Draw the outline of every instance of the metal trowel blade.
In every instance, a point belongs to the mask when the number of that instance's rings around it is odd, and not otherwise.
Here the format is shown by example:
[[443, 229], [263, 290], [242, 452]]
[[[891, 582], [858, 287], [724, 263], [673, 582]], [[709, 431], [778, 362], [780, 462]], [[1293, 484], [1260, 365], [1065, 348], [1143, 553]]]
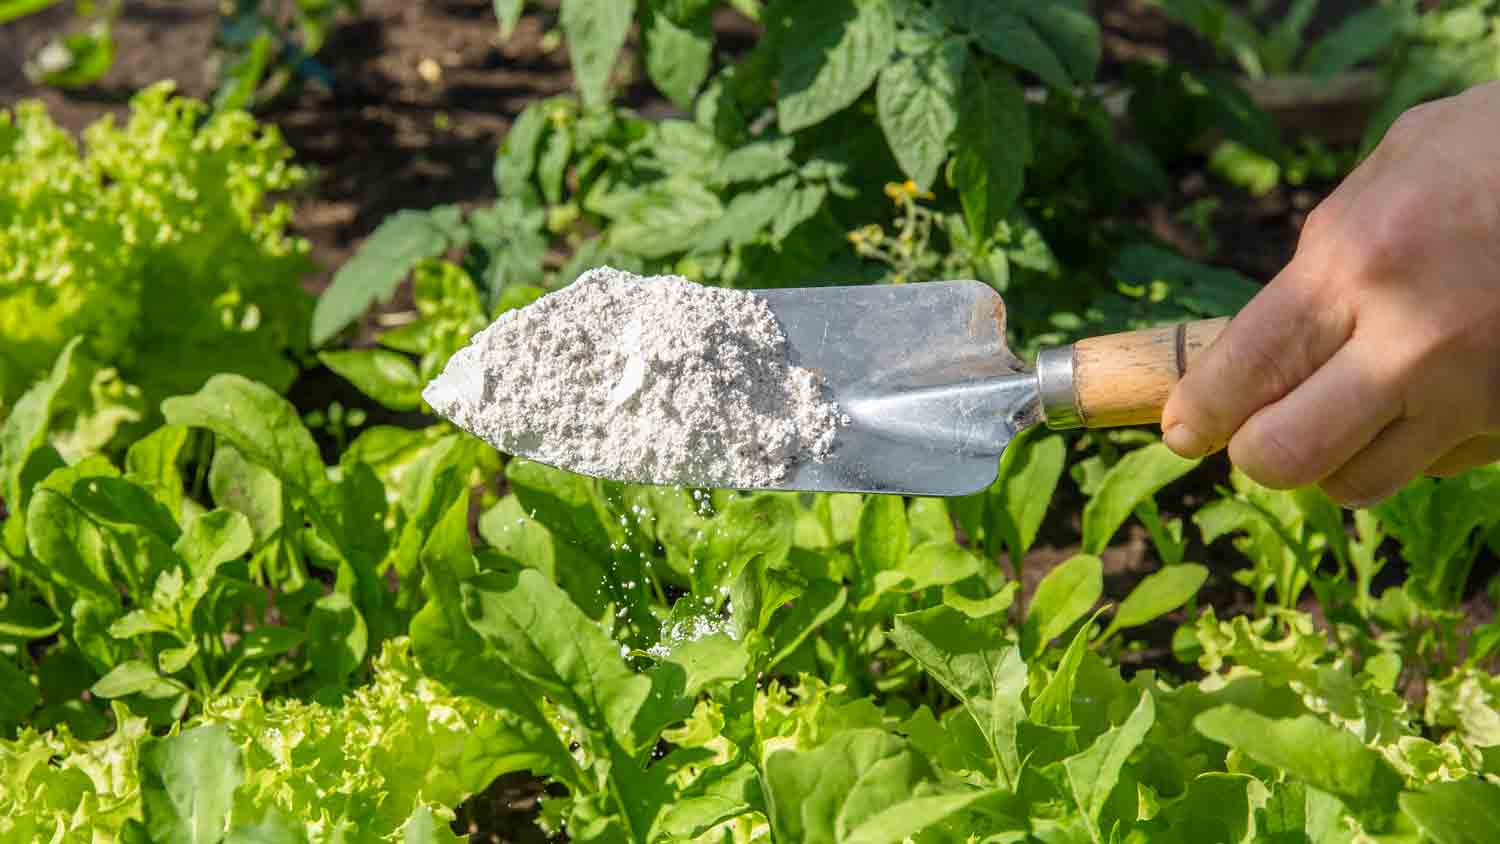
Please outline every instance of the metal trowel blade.
[[979, 281], [946, 281], [911, 284], [755, 290], [769, 305], [787, 337], [791, 364], [818, 371], [849, 423], [838, 431], [831, 456], [825, 462], [799, 461], [774, 490], [870, 492], [931, 496], [965, 495], [983, 489], [995, 479], [1003, 448], [1022, 430], [1040, 420], [1037, 379], [1011, 352], [1006, 341], [1004, 305], [998, 293]]

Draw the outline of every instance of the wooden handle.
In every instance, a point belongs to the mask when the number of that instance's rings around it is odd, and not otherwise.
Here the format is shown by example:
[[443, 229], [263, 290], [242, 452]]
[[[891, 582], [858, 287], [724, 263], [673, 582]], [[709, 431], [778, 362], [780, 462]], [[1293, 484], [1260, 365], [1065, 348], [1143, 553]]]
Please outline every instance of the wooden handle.
[[1078, 422], [1089, 428], [1102, 428], [1159, 422], [1164, 405], [1172, 388], [1191, 364], [1195, 356], [1210, 344], [1229, 323], [1227, 317], [1078, 340], [1072, 348], [1072, 394]]

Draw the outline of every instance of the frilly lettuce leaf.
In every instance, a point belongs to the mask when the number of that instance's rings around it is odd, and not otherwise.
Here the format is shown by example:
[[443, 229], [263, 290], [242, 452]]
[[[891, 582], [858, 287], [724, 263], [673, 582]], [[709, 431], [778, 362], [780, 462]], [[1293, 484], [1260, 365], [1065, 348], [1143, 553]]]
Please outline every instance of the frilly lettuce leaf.
[[[127, 823], [144, 822], [152, 802], [142, 800], [142, 747], [151, 747], [156, 754], [190, 730], [210, 725], [224, 731], [239, 752], [241, 770], [228, 814], [220, 823], [231, 840], [257, 840], [256, 831], [277, 830], [288, 840], [353, 844], [402, 841], [418, 831], [432, 840], [457, 840], [446, 831], [458, 804], [490, 784], [498, 772], [484, 748], [504, 727], [503, 714], [470, 698], [460, 698], [421, 673], [411, 656], [407, 639], [391, 640], [376, 662], [373, 681], [334, 705], [286, 699], [267, 702], [255, 697], [210, 703], [203, 715], [165, 739], [150, 739], [145, 723], [117, 704], [118, 727], [111, 737], [93, 742], [78, 741], [63, 727], [45, 734], [26, 729], [13, 741], [0, 740], [0, 840], [95, 844], [123, 841]], [[152, 776], [172, 780], [151, 787], [192, 794], [190, 766], [161, 766]]]
[[[70, 337], [84, 336], [87, 354], [120, 383], [85, 391], [96, 404], [85, 415], [79, 446], [91, 446], [167, 396], [196, 390], [214, 371], [236, 372], [285, 390], [297, 372], [291, 354], [304, 348], [311, 301], [298, 282], [310, 265], [305, 241], [285, 235], [292, 209], [276, 197], [306, 181], [278, 132], [240, 111], [207, 115], [204, 104], [172, 96], [169, 82], [143, 89], [131, 102], [131, 115], [121, 126], [107, 116], [85, 130], [81, 145], [53, 123], [40, 103], [26, 102], [0, 115], [0, 253], [8, 256], [0, 271], [0, 414], [49, 367]], [[118, 398], [129, 411], [123, 416], [96, 405]]]

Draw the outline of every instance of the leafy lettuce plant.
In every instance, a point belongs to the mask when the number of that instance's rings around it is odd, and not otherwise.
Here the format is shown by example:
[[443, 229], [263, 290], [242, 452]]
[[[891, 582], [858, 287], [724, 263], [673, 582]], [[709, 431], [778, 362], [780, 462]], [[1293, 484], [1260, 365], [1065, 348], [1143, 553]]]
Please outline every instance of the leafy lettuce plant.
[[0, 631], [16, 656], [0, 655], [0, 721], [68, 722], [85, 735], [99, 731], [100, 711], [78, 700], [85, 689], [97, 700], [124, 699], [159, 725], [177, 720], [220, 698], [274, 690], [304, 695], [335, 696], [367, 676], [368, 660], [385, 640], [402, 633], [421, 602], [416, 555], [436, 516], [432, 480], [441, 466], [460, 484], [493, 463], [475, 440], [444, 432], [373, 427], [362, 433], [337, 466], [327, 466], [292, 405], [269, 388], [235, 375], [216, 375], [199, 392], [163, 402], [166, 424], [129, 447], [120, 466], [97, 454], [67, 465], [49, 441], [80, 342], [66, 346], [49, 376], [25, 394], [0, 430], [0, 474], [10, 515], [0, 529], [0, 570], [6, 578], [6, 600], [0, 608]]
[[[1255, 596], [1255, 617], [1281, 617], [1278, 611], [1296, 608], [1310, 589], [1337, 636], [1351, 637], [1350, 646], [1399, 651], [1411, 670], [1433, 681], [1463, 661], [1473, 665], [1493, 651], [1498, 640], [1491, 624], [1469, 643], [1461, 641], [1462, 603], [1471, 588], [1472, 567], [1495, 528], [1493, 501], [1497, 476], [1494, 468], [1480, 468], [1451, 479], [1418, 479], [1372, 510], [1355, 512], [1350, 526], [1341, 510], [1315, 488], [1281, 491], [1262, 488], [1237, 471], [1231, 475], [1231, 487], [1192, 514], [1205, 543], [1231, 536], [1233, 544], [1253, 565], [1233, 576]], [[1388, 565], [1384, 543], [1397, 542], [1406, 577], [1379, 589], [1375, 580]]]
[[396, 639], [376, 658], [371, 682], [333, 704], [246, 697], [224, 700], [162, 738], [152, 737], [144, 721], [117, 707], [118, 726], [109, 738], [84, 743], [62, 728], [48, 734], [25, 730], [17, 739], [0, 741], [0, 835], [7, 841], [47, 840], [64, 844], [110, 842], [271, 842], [295, 844], [462, 841], [448, 829], [456, 807], [514, 763], [505, 748], [514, 744], [509, 714], [457, 696], [416, 669], [404, 639]]
[[85, 337], [77, 359], [92, 364], [78, 376], [69, 454], [77, 455], [108, 442], [120, 425], [152, 416], [163, 397], [196, 390], [215, 372], [234, 372], [285, 390], [298, 370], [294, 355], [304, 347], [309, 301], [299, 282], [309, 265], [306, 242], [286, 236], [292, 209], [276, 197], [306, 180], [277, 131], [238, 111], [207, 115], [203, 105], [173, 96], [166, 82], [142, 91], [132, 100], [130, 116], [121, 126], [108, 116], [85, 130], [81, 146], [51, 122], [40, 103], [24, 103], [0, 115], [0, 252], [9, 257], [0, 273], [0, 413], [8, 413], [22, 391], [44, 374], [71, 338]]

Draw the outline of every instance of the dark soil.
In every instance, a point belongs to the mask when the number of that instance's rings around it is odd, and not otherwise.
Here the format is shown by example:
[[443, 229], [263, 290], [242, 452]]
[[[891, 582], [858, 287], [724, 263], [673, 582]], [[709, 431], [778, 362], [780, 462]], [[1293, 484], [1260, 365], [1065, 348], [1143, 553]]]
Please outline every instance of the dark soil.
[[[500, 42], [490, 0], [363, 0], [361, 13], [345, 18], [319, 57], [338, 81], [332, 89], [311, 85], [266, 106], [260, 116], [278, 126], [317, 180], [296, 201], [296, 231], [309, 239], [320, 271], [306, 281], [316, 291], [384, 217], [398, 210], [449, 203], [480, 204], [494, 197], [491, 168], [495, 151], [512, 120], [529, 101], [571, 88], [566, 55], [545, 34], [555, 28], [555, 12], [528, 13], [511, 39]], [[207, 99], [215, 87], [213, 40], [219, 5], [211, 0], [130, 0], [116, 27], [118, 54], [110, 73], [95, 87], [67, 92], [32, 86], [20, 67], [47, 39], [72, 23], [69, 3], [0, 28], [0, 107], [31, 97], [42, 99], [58, 123], [77, 131], [103, 114], [123, 114], [131, 92], [160, 79], [174, 79], [181, 93]], [[1147, 203], [1140, 213], [1158, 235], [1191, 257], [1232, 267], [1256, 279], [1269, 281], [1290, 256], [1305, 215], [1333, 186], [1282, 187], [1254, 198], [1208, 174], [1197, 159], [1173, 171], [1173, 193]], [[1167, 20], [1148, 0], [1095, 0], [1106, 30], [1103, 80], [1119, 80], [1126, 62], [1165, 59], [1205, 66], [1220, 62], [1196, 37]], [[545, 841], [533, 823], [540, 794], [535, 780], [509, 776], [463, 807], [457, 827], [484, 844]], [[1047, 569], [1077, 550], [1082, 499], [1066, 478], [1025, 571], [1026, 593]], [[1129, 531], [1105, 555], [1108, 595], [1119, 598], [1160, 563], [1139, 528]], [[1210, 564], [1214, 573], [1201, 600], [1228, 614], [1248, 608], [1248, 594], [1229, 577], [1243, 562], [1225, 543], [1190, 548], [1189, 558]], [[1218, 457], [1164, 493], [1161, 507], [1171, 515], [1187, 514], [1227, 479], [1227, 462]], [[293, 397], [306, 408], [361, 401], [356, 394], [314, 377], [300, 384]], [[727, 11], [716, 21], [721, 49], [733, 55], [753, 42], [755, 25]], [[1146, 649], [1128, 656], [1133, 665], [1170, 666], [1170, 623], [1147, 631]], [[645, 114], [669, 114], [673, 107], [628, 78], [622, 97]], [[1362, 2], [1323, 2], [1312, 31], [1323, 31]], [[1205, 227], [1188, 221], [1183, 210], [1202, 200], [1219, 203]], [[1487, 599], [1476, 594], [1470, 612], [1493, 615]], [[1495, 572], [1496, 561], [1486, 558], [1479, 568]]]

